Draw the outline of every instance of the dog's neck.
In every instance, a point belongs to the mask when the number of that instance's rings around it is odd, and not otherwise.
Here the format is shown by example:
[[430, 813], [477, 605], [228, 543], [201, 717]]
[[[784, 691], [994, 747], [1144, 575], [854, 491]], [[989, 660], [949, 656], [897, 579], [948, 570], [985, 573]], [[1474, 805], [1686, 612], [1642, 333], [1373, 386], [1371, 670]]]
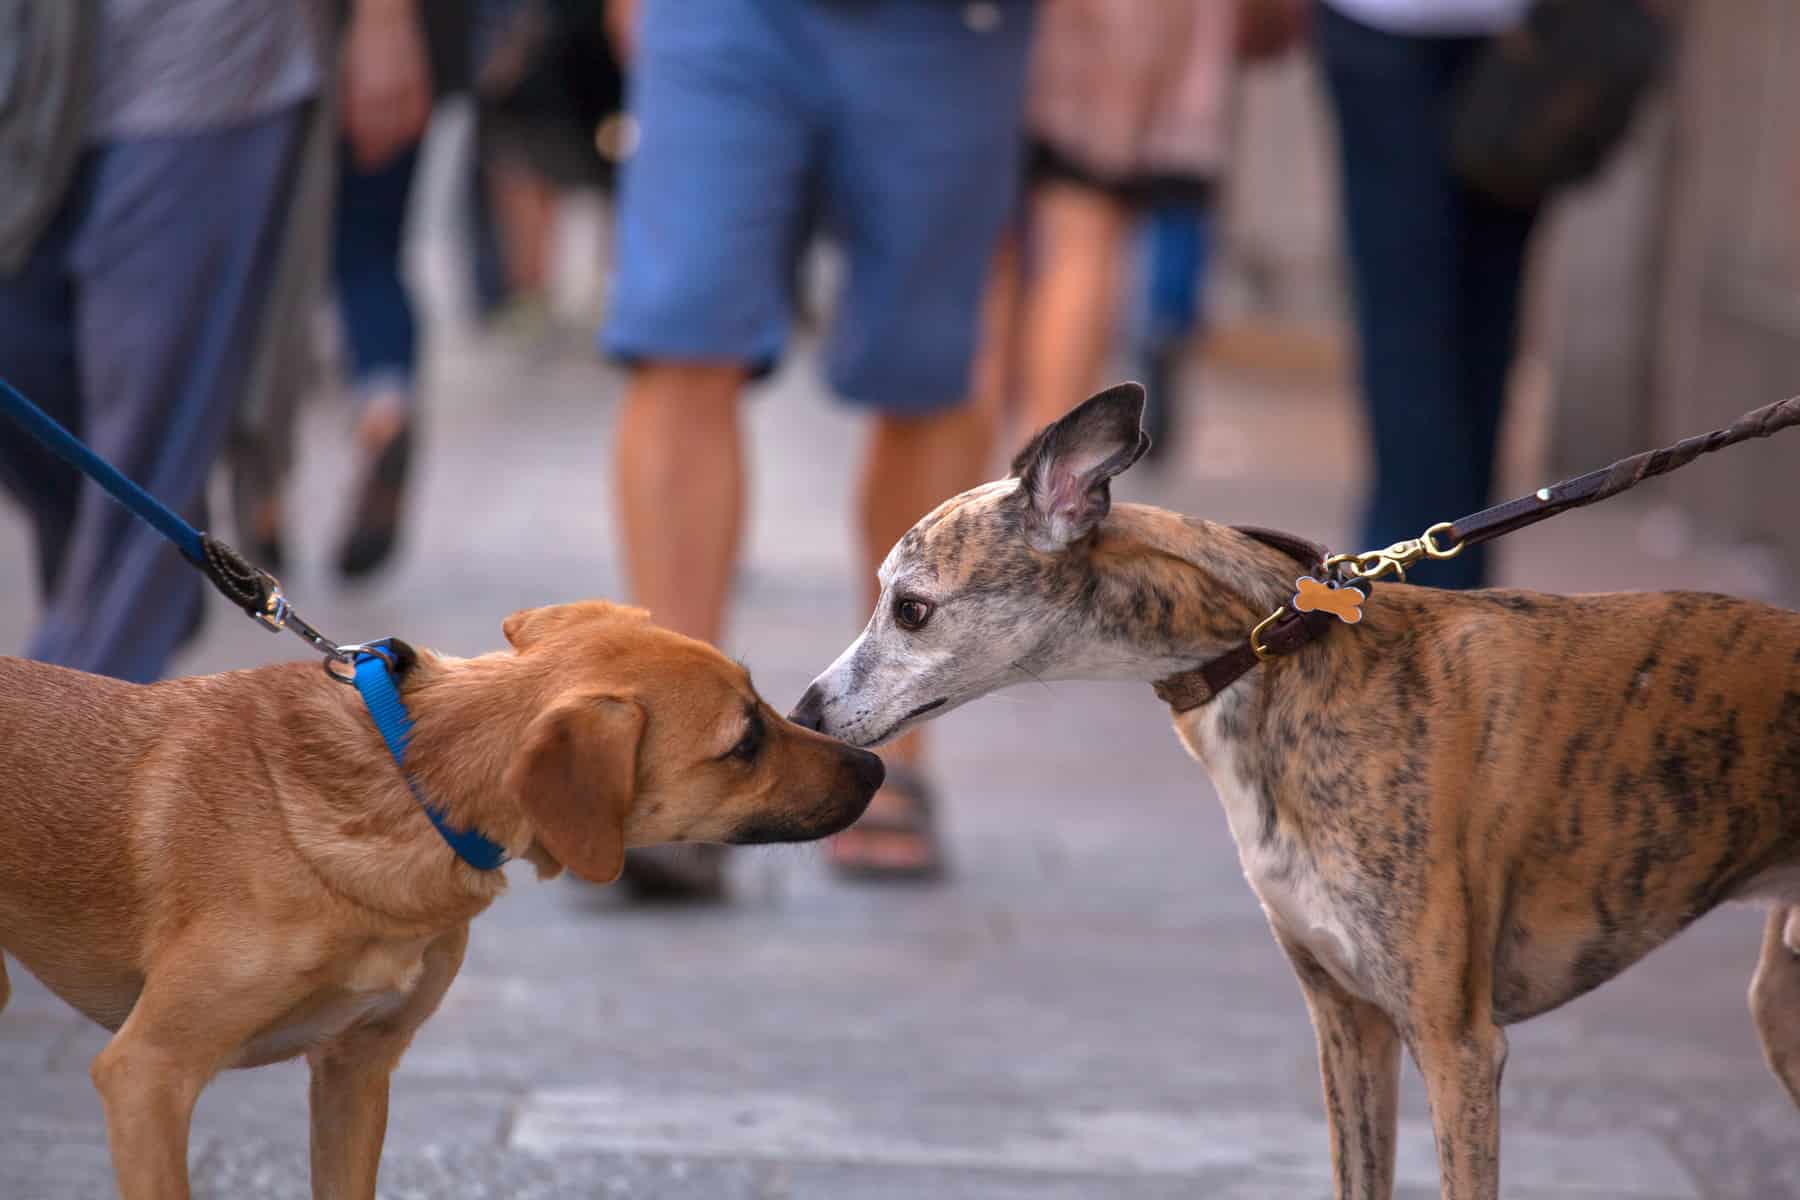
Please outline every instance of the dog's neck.
[[1251, 629], [1286, 601], [1304, 567], [1279, 550], [1233, 528], [1148, 506], [1117, 504], [1097, 532], [1087, 557], [1096, 586], [1087, 636], [1106, 644], [1107, 677], [1154, 681], [1205, 662], [1243, 642]]
[[[508, 651], [466, 660], [425, 653], [402, 692], [415, 723], [406, 766], [424, 797], [439, 807], [453, 827], [476, 829], [514, 856], [532, 861], [542, 875], [554, 873], [560, 867], [534, 839], [510, 778], [515, 756], [524, 743], [529, 719], [541, 708], [541, 703], [493, 704], [495, 695], [521, 694], [521, 689], [496, 686], [502, 675], [515, 683], [519, 672], [545, 672]], [[552, 684], [546, 675], [540, 688], [546, 697]]]

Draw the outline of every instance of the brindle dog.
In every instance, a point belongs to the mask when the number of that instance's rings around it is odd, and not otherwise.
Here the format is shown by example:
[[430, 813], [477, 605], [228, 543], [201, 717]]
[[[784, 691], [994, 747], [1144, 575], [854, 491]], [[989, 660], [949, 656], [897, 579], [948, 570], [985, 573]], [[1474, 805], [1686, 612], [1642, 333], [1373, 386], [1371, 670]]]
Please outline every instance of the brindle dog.
[[[1724, 900], [1773, 901], [1749, 1001], [1772, 1069], [1800, 1104], [1800, 614], [1722, 596], [1686, 593], [1555, 596], [1506, 589], [1464, 593], [1382, 584], [1359, 621], [1259, 667], [1174, 721], [1178, 735], [1214, 780], [1249, 879], [1302, 984], [1317, 1033], [1338, 1198], [1391, 1195], [1400, 1047], [1409, 1048], [1428, 1087], [1444, 1197], [1487, 1200], [1498, 1196], [1498, 1092], [1509, 1024], [1543, 1013], [1607, 981]], [[1142, 454], [1142, 389], [1130, 384], [1103, 392], [1037, 436], [1015, 462], [1015, 475], [949, 499], [902, 537], [880, 569], [881, 598], [865, 631], [807, 691], [793, 719], [858, 745], [873, 745], [1009, 683], [1059, 678], [1163, 680], [1242, 644], [1252, 626], [1291, 598], [1305, 565], [1246, 532], [1148, 507], [1110, 504], [1109, 481]]]

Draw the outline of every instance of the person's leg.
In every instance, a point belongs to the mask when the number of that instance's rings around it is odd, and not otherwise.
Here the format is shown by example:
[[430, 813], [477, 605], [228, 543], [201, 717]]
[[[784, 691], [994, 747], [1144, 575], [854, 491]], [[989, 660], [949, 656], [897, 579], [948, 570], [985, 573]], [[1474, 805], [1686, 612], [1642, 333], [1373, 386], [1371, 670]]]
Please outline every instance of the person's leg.
[[[97, 151], [92, 204], [86, 212], [72, 252], [84, 430], [89, 445], [158, 498], [203, 528], [204, 489], [242, 391], [261, 305], [276, 262], [291, 173], [306, 113], [301, 104], [238, 127], [204, 134], [113, 143]], [[46, 661], [141, 682], [157, 678], [198, 618], [202, 596], [201, 576], [165, 540], [90, 485], [83, 490], [70, 554], [30, 653]]]
[[[866, 452], [857, 502], [866, 612], [880, 596], [876, 574], [888, 551], [920, 517], [943, 500], [983, 480], [992, 443], [993, 423], [985, 405], [970, 404], [918, 417], [884, 415], [877, 418]], [[885, 787], [870, 804], [868, 826], [856, 826], [833, 839], [831, 854], [838, 863], [903, 872], [932, 868], [935, 850], [929, 840], [909, 832], [918, 798]], [[922, 730], [913, 730], [881, 749], [887, 763], [915, 773], [923, 767], [925, 742]]]
[[[1527, 247], [1538, 210], [1507, 207], [1463, 187], [1460, 200], [1458, 303], [1459, 402], [1467, 415], [1466, 442], [1456, 449], [1466, 484], [1465, 494], [1451, 501], [1443, 519], [1453, 519], [1488, 506], [1492, 497], [1500, 428], [1517, 348], [1520, 305]], [[1478, 587], [1486, 584], [1491, 562], [1482, 547], [1471, 549], [1419, 576], [1420, 581], [1453, 587]]]
[[[82, 436], [80, 385], [75, 352], [73, 283], [68, 274], [67, 257], [92, 174], [86, 163], [64, 199], [62, 212], [42, 237], [19, 272], [0, 278], [0, 377], [77, 436]], [[27, 512], [33, 525], [38, 594], [45, 601], [55, 591], [73, 532], [83, 478], [78, 470], [51, 454], [20, 427], [0, 418], [0, 483]]]
[[1175, 415], [1182, 403], [1182, 367], [1202, 324], [1201, 299], [1208, 260], [1211, 207], [1205, 202], [1163, 204], [1153, 209], [1140, 229], [1142, 283], [1139, 287], [1132, 356], [1148, 393], [1144, 422], [1153, 442], [1147, 456], [1152, 463], [1167, 456], [1173, 447], [1177, 425]]
[[396, 545], [411, 456], [417, 400], [418, 329], [402, 272], [406, 222], [420, 150], [416, 144], [375, 169], [361, 169], [346, 145], [341, 155], [333, 252], [334, 273], [357, 407], [356, 446], [360, 477], [346, 533], [337, 553], [337, 567], [346, 578], [363, 576], [388, 560]]
[[[865, 581], [872, 583], [878, 566], [898, 537], [932, 506], [981, 480], [992, 430], [987, 406], [967, 403], [987, 275], [1015, 196], [1020, 164], [1020, 115], [1031, 10], [1027, 3], [1002, 3], [991, 28], [972, 30], [956, 7], [931, 5], [822, 6], [812, 9], [833, 70], [834, 102], [826, 184], [828, 212], [847, 252], [848, 278], [827, 353], [828, 376], [843, 398], [879, 414], [867, 456], [859, 502]], [[840, 867], [899, 875], [929, 871], [937, 862], [923, 785], [911, 771], [895, 771], [871, 804], [865, 823], [839, 836], [830, 852]], [[923, 744], [912, 736], [885, 751], [895, 766], [915, 767]], [[942, 86], [918, 87], [928, 77]]]
[[1023, 266], [1019, 230], [1014, 226], [1004, 231], [994, 254], [982, 300], [980, 333], [971, 374], [972, 402], [982, 414], [991, 463], [996, 441], [1004, 452], [1015, 439], [1017, 431], [1013, 428], [1016, 414], [1022, 318]]
[[[1326, 77], [1337, 120], [1346, 230], [1356, 315], [1361, 387], [1372, 433], [1375, 471], [1358, 549], [1371, 549], [1420, 533], [1430, 524], [1463, 514], [1471, 492], [1465, 448], [1474, 441], [1473, 422], [1461, 403], [1458, 301], [1461, 289], [1459, 191], [1444, 157], [1441, 99], [1448, 75], [1443, 40], [1392, 36], [1352, 21], [1327, 5], [1320, 6], [1318, 28]], [[1452, 584], [1478, 578], [1483, 566], [1479, 550], [1419, 572], [1419, 583]]]
[[1021, 352], [1025, 436], [1055, 421], [1097, 389], [1116, 334], [1122, 267], [1133, 215], [1130, 207], [1105, 191], [1068, 180], [1051, 178], [1032, 188], [1029, 235], [1033, 244]]
[[741, 538], [744, 470], [737, 408], [746, 370], [738, 364], [646, 363], [633, 371], [618, 419], [615, 446], [615, 474], [621, 538], [625, 553], [628, 590], [634, 602], [649, 609], [656, 623], [701, 640], [717, 643], [723, 634], [725, 604]]
[[[720, 641], [742, 520], [743, 467], [737, 405], [744, 380], [773, 365], [788, 329], [790, 263], [798, 245], [812, 154], [814, 117], [804, 95], [807, 69], [783, 35], [779, 7], [739, 0], [698, 10], [679, 4], [650, 4], [643, 9], [630, 103], [643, 135], [637, 152], [623, 168], [617, 220], [617, 278], [601, 342], [607, 353], [632, 365], [617, 429], [616, 468], [620, 530], [631, 598], [662, 624], [707, 641]], [[624, 881], [638, 893], [710, 897], [722, 888], [717, 847], [697, 857], [634, 850], [627, 856]]]

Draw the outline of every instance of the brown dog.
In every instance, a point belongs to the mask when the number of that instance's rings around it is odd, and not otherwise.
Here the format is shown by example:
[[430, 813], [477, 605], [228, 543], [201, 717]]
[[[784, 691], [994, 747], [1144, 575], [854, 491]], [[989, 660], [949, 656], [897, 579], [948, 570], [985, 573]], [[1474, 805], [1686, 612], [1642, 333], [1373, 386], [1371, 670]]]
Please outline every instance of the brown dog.
[[[385, 1125], [389, 1076], [421, 1023], [435, 1010], [462, 962], [470, 922], [505, 888], [501, 871], [480, 872], [457, 860], [420, 808], [354, 689], [331, 682], [313, 662], [137, 686], [16, 659], [0, 658], [0, 946], [64, 999], [116, 1034], [93, 1064], [120, 1187], [127, 1199], [186, 1197], [188, 1128], [196, 1097], [216, 1072], [306, 1055], [311, 1069], [313, 1190], [318, 1197], [373, 1197]], [[513, 650], [462, 661], [422, 653], [401, 684], [415, 726], [406, 764], [420, 790], [457, 826], [476, 828], [548, 877], [563, 869], [601, 883], [617, 877], [626, 847], [673, 841], [756, 843], [819, 839], [853, 823], [883, 779], [879, 758], [789, 724], [759, 699], [744, 671], [707, 646], [650, 625], [643, 611], [590, 602], [519, 612], [503, 624]]]
[[[1664, 593], [1567, 597], [1510, 591], [1460, 593], [1382, 584], [1362, 606], [1312, 588], [1310, 600], [1361, 614], [1289, 656], [1272, 658], [1175, 715], [1176, 733], [1214, 779], [1248, 878], [1305, 990], [1318, 1039], [1338, 1198], [1376, 1200], [1392, 1194], [1400, 1046], [1410, 1048], [1428, 1089], [1445, 1197], [1492, 1200], [1498, 1196], [1499, 1090], [1507, 1025], [1550, 1010], [1610, 979], [1718, 904], [1736, 898], [1774, 902], [1750, 999], [1771, 1068], [1800, 1104], [1800, 614], [1720, 596]], [[900, 539], [881, 569], [882, 596], [865, 632], [810, 688], [793, 715], [798, 722], [870, 746], [1008, 683], [1079, 677], [1167, 681], [1242, 645], [1260, 621], [1296, 596], [1297, 576], [1314, 566], [1285, 551], [1295, 540], [1220, 526], [1149, 507], [1110, 504], [1108, 482], [1141, 454], [1142, 391], [1132, 384], [1100, 394], [1037, 437], [1009, 477], [948, 500]]]

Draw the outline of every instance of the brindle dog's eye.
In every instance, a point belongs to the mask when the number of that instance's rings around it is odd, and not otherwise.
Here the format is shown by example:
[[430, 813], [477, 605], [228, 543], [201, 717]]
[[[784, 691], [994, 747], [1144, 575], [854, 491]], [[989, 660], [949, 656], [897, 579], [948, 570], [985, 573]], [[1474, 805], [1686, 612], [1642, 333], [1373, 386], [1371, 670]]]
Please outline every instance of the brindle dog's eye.
[[934, 605], [916, 598], [902, 598], [895, 603], [894, 613], [896, 622], [903, 630], [916, 631], [924, 627], [932, 615]]

